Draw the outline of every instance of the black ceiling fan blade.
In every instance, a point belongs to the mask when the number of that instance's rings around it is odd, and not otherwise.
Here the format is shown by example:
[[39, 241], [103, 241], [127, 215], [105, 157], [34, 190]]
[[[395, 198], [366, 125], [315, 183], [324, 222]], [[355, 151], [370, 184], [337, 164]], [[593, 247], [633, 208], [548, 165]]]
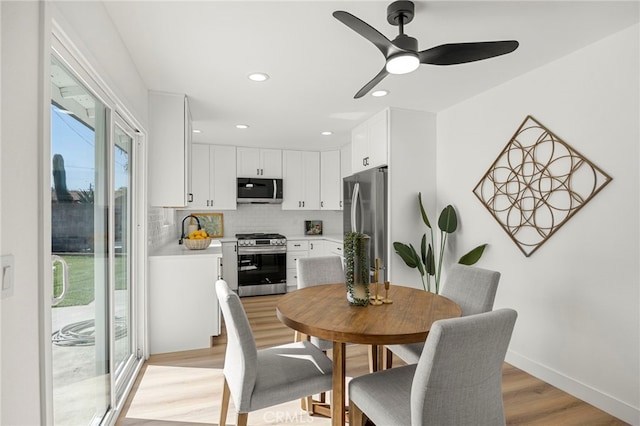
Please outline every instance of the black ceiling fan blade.
[[381, 51], [386, 58], [392, 49], [396, 49], [389, 39], [371, 26], [348, 12], [342, 11], [336, 11], [332, 13], [334, 17], [372, 43]]
[[519, 43], [513, 39], [508, 41], [501, 41], [479, 42], [462, 43], [444, 44], [419, 52], [420, 63], [424, 64], [439, 65], [454, 65], [482, 60], [510, 53], [517, 49]]
[[358, 91], [354, 97], [354, 99], [360, 98], [368, 93], [372, 89], [389, 74], [384, 66], [381, 71], [370, 81]]

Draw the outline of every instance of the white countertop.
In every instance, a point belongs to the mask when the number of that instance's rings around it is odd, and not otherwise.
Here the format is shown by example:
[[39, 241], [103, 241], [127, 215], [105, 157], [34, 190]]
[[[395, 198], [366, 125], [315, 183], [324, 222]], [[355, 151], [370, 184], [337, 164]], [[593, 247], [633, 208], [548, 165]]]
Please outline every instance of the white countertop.
[[287, 240], [326, 240], [338, 243], [343, 243], [343, 239], [344, 239], [343, 235], [336, 234], [332, 235], [307, 235], [302, 234], [298, 235], [287, 236]]
[[159, 247], [151, 252], [149, 256], [198, 256], [209, 255], [213, 256], [222, 254], [221, 244], [221, 240], [212, 240], [211, 244], [208, 248], [201, 250], [191, 250], [175, 241]]

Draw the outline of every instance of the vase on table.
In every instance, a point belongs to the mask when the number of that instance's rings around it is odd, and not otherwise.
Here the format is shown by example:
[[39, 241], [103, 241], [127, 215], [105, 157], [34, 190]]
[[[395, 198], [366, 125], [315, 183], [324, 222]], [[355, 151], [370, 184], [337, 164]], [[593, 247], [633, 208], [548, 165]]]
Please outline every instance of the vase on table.
[[348, 302], [353, 305], [364, 306], [369, 304], [369, 290], [370, 266], [369, 252], [370, 238], [368, 235], [356, 232], [346, 233], [344, 240], [345, 264], [345, 279]]

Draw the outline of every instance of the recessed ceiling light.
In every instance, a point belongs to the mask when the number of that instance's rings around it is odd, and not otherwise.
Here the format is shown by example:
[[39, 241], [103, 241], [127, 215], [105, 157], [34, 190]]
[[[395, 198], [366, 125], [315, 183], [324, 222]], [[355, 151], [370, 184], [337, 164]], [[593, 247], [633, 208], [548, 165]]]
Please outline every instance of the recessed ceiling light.
[[243, 124], [237, 124], [236, 127], [238, 129], [248, 129], [249, 127], [249, 125]]
[[253, 73], [249, 74], [248, 78], [253, 81], [260, 82], [266, 81], [269, 77], [270, 76], [265, 73]]
[[320, 133], [324, 136], [329, 136], [333, 134], [333, 132], [329, 131], [324, 131]]
[[192, 130], [193, 133], [197, 133], [197, 134], [201, 133], [201, 130], [195, 129]]
[[386, 90], [379, 90], [372, 92], [372, 94], [371, 95], [375, 97], [382, 97], [387, 95], [390, 93]]

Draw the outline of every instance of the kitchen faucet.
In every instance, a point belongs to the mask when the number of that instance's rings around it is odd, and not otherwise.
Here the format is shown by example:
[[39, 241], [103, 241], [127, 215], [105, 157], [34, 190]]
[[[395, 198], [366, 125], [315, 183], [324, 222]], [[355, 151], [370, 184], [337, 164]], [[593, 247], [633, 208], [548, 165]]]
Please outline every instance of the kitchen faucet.
[[179, 240], [179, 244], [183, 244], [183, 241], [185, 237], [184, 225], [186, 219], [192, 217], [196, 219], [198, 226], [198, 228], [196, 229], [200, 230], [201, 229], [201, 225], [199, 220], [197, 216], [191, 214], [186, 216], [185, 216], [182, 221], [181, 230], [181, 236]]

